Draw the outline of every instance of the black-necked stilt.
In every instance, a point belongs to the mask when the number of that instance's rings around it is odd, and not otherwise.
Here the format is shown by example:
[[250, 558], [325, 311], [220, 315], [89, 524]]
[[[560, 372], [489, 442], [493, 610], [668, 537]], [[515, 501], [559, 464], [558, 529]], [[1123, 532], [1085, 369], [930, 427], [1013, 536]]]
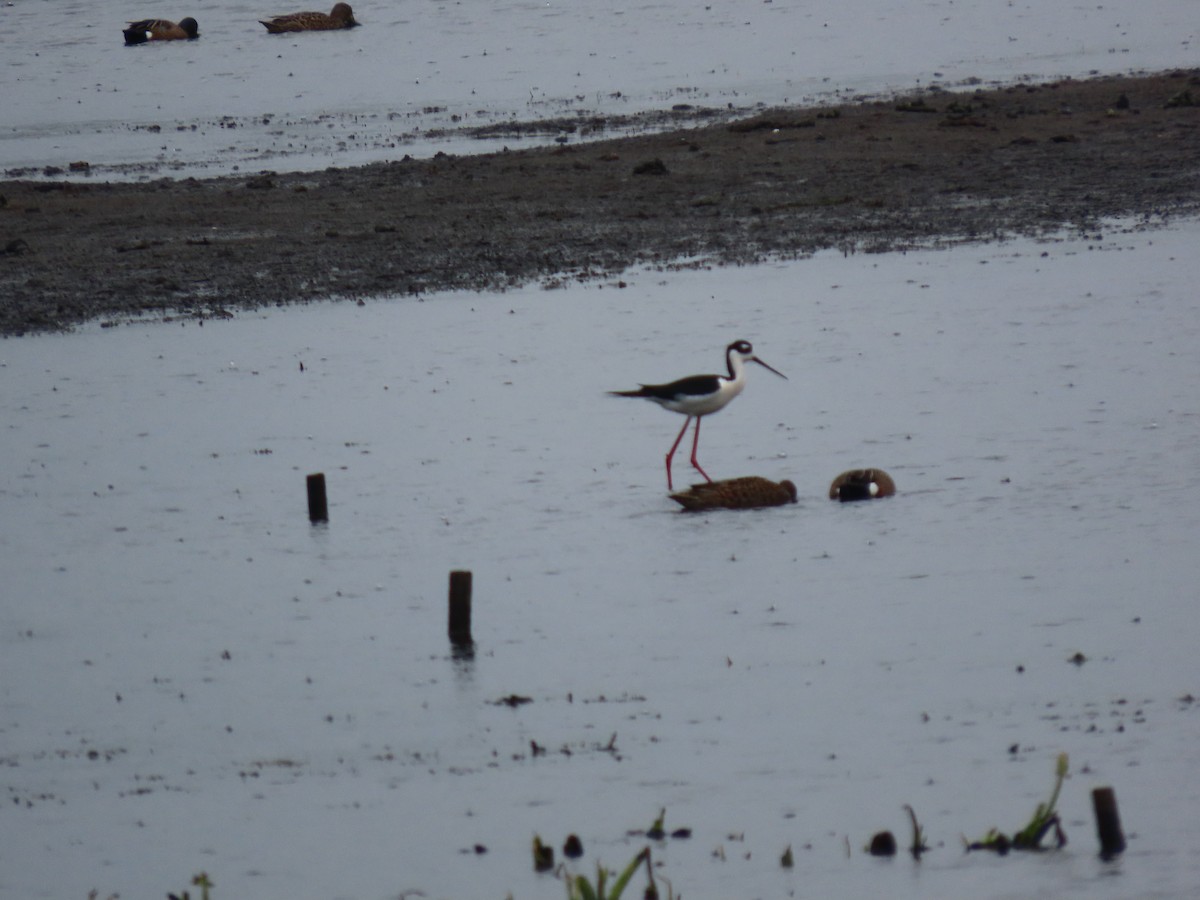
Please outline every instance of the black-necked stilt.
[[608, 392], [613, 395], [648, 399], [671, 411], [683, 414], [687, 417], [666, 458], [668, 489], [673, 490], [671, 470], [672, 458], [692, 419], [696, 420], [691, 460], [692, 464], [708, 482], [713, 482], [698, 462], [696, 456], [701, 418], [719, 411], [741, 393], [745, 385], [745, 362], [755, 362], [783, 378], [787, 377], [754, 355], [753, 347], [748, 341], [740, 340], [727, 345], [726, 354], [728, 375], [696, 375], [661, 385], [643, 385], [637, 390]]

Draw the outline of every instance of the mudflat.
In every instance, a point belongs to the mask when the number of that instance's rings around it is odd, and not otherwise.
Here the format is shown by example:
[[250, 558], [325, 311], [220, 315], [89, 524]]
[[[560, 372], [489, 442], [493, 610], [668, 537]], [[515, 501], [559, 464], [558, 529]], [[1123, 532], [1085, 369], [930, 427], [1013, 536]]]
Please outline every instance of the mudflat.
[[353, 168], [134, 183], [41, 179], [0, 181], [0, 334], [17, 335], [145, 314], [212, 316], [249, 308], [332, 297], [350, 299], [462, 289], [495, 290], [540, 279], [549, 286], [571, 279], [610, 278], [637, 264], [676, 266], [738, 264], [809, 254], [824, 248], [871, 252], [1095, 226], [1105, 217], [1132, 216], [1151, 222], [1200, 212], [1200, 69], [923, 93], [816, 107], [766, 110], [731, 121], [721, 111], [685, 108], [646, 122], [646, 133], [617, 139], [581, 140], [580, 133], [605, 129], [600, 120], [550, 123], [567, 141], [539, 149], [400, 160]]

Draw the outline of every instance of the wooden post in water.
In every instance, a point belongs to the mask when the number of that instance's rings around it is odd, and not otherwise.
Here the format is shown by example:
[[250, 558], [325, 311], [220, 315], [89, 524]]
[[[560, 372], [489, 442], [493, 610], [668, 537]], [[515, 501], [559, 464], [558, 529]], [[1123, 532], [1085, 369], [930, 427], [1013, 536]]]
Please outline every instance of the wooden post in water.
[[459, 648], [472, 645], [471, 624], [472, 572], [467, 570], [450, 571], [449, 584], [449, 636], [452, 643]]
[[324, 473], [315, 473], [307, 476], [307, 493], [310, 523], [328, 522], [328, 509]]
[[1092, 793], [1093, 807], [1096, 820], [1098, 836], [1101, 844], [1101, 856], [1105, 859], [1110, 859], [1122, 853], [1126, 845], [1120, 822], [1114, 789], [1110, 787], [1095, 788]]

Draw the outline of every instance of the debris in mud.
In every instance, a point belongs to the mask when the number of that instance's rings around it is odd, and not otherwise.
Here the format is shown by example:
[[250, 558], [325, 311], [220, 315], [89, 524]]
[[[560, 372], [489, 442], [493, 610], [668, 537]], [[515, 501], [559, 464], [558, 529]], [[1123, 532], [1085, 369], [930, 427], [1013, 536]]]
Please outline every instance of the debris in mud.
[[571, 833], [565, 840], [562, 850], [563, 856], [567, 858], [574, 859], [580, 857], [584, 853], [581, 841], [577, 834]]
[[534, 702], [531, 697], [514, 694], [510, 694], [495, 701], [493, 701], [493, 705], [500, 706], [507, 706], [511, 708], [516, 708], [522, 705]]
[[744, 134], [763, 130], [776, 131], [799, 128], [815, 128], [817, 118], [837, 118], [838, 114], [835, 110], [824, 114], [818, 113], [816, 117], [805, 116], [801, 117], [772, 115], [763, 115], [733, 123], [728, 126], [728, 131], [738, 134]]
[[927, 103], [924, 98], [917, 98], [915, 99], [901, 102], [897, 104], [895, 108], [897, 112], [910, 113], [937, 113], [939, 110], [935, 107]]
[[[665, 808], [660, 810], [659, 815], [647, 830], [631, 830], [626, 832], [627, 836], [643, 836], [656, 841], [666, 840], [668, 833], [665, 828]], [[669, 832], [670, 838], [682, 840], [689, 839], [692, 835], [692, 829], [688, 827], [678, 827]]]
[[632, 175], [639, 176], [646, 175], [659, 176], [668, 175], [667, 165], [659, 158], [654, 159], [641, 163], [635, 166], [632, 171]]

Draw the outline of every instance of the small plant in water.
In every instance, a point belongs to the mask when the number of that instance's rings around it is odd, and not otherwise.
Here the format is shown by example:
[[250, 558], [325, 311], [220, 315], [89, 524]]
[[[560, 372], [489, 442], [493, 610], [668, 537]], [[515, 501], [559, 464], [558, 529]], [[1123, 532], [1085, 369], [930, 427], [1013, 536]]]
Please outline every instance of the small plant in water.
[[539, 836], [535, 834], [532, 846], [533, 863], [535, 871], [540, 872], [544, 872], [549, 871], [554, 868], [554, 852], [552, 847], [543, 843]]
[[1060, 753], [1056, 761], [1056, 781], [1049, 802], [1038, 804], [1030, 821], [1023, 829], [1014, 833], [1011, 839], [994, 828], [990, 829], [981, 841], [966, 844], [967, 851], [985, 849], [1004, 855], [1011, 849], [1036, 850], [1043, 849], [1040, 842], [1053, 827], [1055, 833], [1056, 849], [1066, 845], [1067, 839], [1055, 807], [1064, 781], [1068, 772], [1069, 762], [1067, 753]]
[[1033, 817], [1024, 829], [1014, 835], [1013, 846], [1018, 849], [1036, 849], [1040, 847], [1041, 840], [1051, 827], [1055, 828], [1056, 845], [1059, 849], [1067, 843], [1065, 834], [1061, 828], [1061, 823], [1055, 807], [1064, 781], [1068, 773], [1069, 761], [1067, 753], [1060, 753], [1056, 762], [1056, 780], [1049, 802], [1037, 806]]
[[[596, 879], [593, 885], [584, 875], [572, 875], [563, 868], [563, 876], [567, 883], [567, 900], [619, 900], [631, 880], [640, 866], [644, 863], [646, 868], [647, 884], [643, 897], [649, 900], [659, 900], [659, 893], [651, 859], [651, 848], [646, 846], [634, 856], [623, 871], [616, 875], [615, 880], [609, 886], [608, 879], [611, 873], [598, 863]], [[667, 900], [672, 900], [673, 894], [669, 883], [667, 883]]]
[[662, 840], [666, 835], [664, 826], [665, 818], [665, 808], [662, 808], [658, 816], [646, 832], [646, 836], [654, 840]]
[[925, 842], [925, 836], [923, 830], [918, 821], [912, 806], [907, 804], [903, 807], [909, 815], [911, 822], [913, 834], [912, 844], [910, 847], [910, 852], [915, 859], [919, 860], [922, 854], [929, 849]]
[[[666, 811], [664, 807], [650, 827], [644, 831], [636, 830], [629, 831], [628, 835], [643, 835], [651, 840], [660, 841], [665, 840], [668, 836], [665, 826], [665, 819]], [[686, 839], [691, 837], [693, 831], [688, 827], [680, 827], [672, 830], [669, 835], [672, 839]]]
[[[208, 877], [206, 873], [202, 872], [192, 878], [192, 885], [201, 888], [201, 894], [200, 900], [210, 900], [209, 889], [214, 886]], [[173, 893], [168, 893], [168, 900], [191, 900], [189, 892], [185, 890], [180, 896]]]

